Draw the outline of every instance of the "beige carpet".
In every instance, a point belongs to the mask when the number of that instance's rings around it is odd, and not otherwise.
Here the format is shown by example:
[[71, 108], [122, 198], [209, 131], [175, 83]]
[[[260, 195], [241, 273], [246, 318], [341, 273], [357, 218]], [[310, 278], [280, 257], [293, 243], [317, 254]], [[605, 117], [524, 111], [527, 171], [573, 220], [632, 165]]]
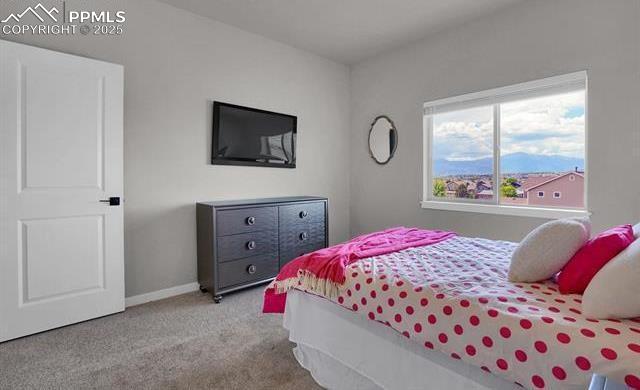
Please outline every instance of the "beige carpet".
[[213, 304], [211, 296], [197, 292], [129, 308], [125, 312], [15, 340], [0, 344], [0, 389], [270, 389], [319, 389], [307, 371], [298, 365], [293, 356], [286, 332], [281, 325], [282, 318], [278, 315], [264, 315], [260, 313], [262, 286], [224, 297], [221, 304]]

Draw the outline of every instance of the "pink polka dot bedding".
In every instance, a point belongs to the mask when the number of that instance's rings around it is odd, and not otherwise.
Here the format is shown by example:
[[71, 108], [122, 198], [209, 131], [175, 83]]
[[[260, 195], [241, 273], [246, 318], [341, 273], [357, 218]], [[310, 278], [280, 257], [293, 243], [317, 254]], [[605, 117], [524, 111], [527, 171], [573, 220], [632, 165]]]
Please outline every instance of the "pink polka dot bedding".
[[334, 302], [371, 320], [380, 322], [429, 349], [434, 349], [532, 389], [587, 388], [592, 373], [599, 373], [634, 388], [640, 388], [640, 319], [618, 320], [598, 320], [586, 318], [581, 314], [581, 295], [560, 295], [556, 282], [526, 283], [509, 283], [507, 277], [511, 253], [517, 247], [515, 243], [463, 237], [455, 237], [436, 244], [363, 259], [348, 266], [345, 282]]

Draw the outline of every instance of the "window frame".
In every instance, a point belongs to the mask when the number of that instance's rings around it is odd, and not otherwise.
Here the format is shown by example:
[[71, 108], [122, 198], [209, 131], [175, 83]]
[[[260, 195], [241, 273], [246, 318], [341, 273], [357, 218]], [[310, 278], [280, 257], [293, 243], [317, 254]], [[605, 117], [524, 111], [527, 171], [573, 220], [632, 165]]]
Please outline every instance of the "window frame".
[[[558, 218], [590, 215], [588, 208], [588, 100], [587, 71], [580, 71], [572, 73], [537, 80], [426, 102], [423, 105], [423, 163], [421, 208], [435, 209], [545, 218]], [[584, 208], [501, 204], [498, 190], [501, 176], [500, 171], [500, 104], [520, 100], [574, 91], [583, 89], [585, 93], [585, 136]], [[432, 171], [433, 161], [432, 157], [433, 135], [433, 119], [434, 115], [483, 106], [493, 106], [493, 199], [451, 199], [434, 197], [432, 192], [433, 178]]]

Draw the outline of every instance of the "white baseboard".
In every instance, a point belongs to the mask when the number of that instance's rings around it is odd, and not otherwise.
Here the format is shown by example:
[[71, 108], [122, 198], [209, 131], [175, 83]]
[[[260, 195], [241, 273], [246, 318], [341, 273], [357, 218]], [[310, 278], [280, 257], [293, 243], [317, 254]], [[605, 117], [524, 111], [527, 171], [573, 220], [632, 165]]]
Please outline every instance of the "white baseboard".
[[195, 291], [199, 289], [199, 284], [196, 282], [186, 284], [165, 289], [155, 291], [148, 293], [138, 295], [125, 298], [125, 307], [129, 307], [146, 303], [170, 297]]

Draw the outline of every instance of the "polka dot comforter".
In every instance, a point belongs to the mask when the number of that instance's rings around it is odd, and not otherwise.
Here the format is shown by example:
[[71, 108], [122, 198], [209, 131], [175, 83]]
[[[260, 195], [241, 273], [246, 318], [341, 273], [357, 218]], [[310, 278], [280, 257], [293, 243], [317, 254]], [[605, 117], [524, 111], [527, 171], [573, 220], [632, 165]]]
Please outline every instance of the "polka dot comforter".
[[434, 349], [517, 383], [526, 388], [569, 389], [587, 389], [592, 373], [596, 372], [635, 388], [640, 388], [640, 319], [620, 320], [595, 320], [581, 316], [581, 295], [560, 295], [555, 282], [532, 283], [510, 283], [507, 279], [508, 266], [515, 243], [463, 237], [456, 237], [436, 244], [359, 260], [348, 267], [346, 282], [340, 294], [332, 301], [372, 320], [381, 322], [428, 349]]

